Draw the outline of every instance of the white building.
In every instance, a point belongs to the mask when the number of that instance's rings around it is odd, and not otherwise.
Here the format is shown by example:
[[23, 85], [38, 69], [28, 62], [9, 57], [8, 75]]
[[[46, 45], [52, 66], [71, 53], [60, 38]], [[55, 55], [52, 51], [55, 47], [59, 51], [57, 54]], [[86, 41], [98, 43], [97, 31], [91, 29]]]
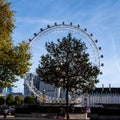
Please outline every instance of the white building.
[[27, 73], [25, 78], [24, 81], [24, 97], [31, 95], [33, 95], [33, 93], [29, 88], [29, 86], [25, 83], [29, 82], [29, 85], [32, 87], [34, 84], [34, 82], [36, 78], [35, 74], [31, 73]]
[[[90, 92], [79, 95], [77, 97], [73, 97], [73, 101], [74, 103], [78, 103], [79, 105], [79, 106], [83, 107], [87, 106], [88, 107], [102, 107], [103, 104], [120, 104], [120, 88], [111, 88], [111, 85], [109, 85], [109, 87], [104, 88], [104, 86], [103, 86], [100, 88], [96, 88]], [[63, 90], [60, 88], [56, 88], [55, 86], [48, 84], [45, 83], [41, 81], [39, 81], [37, 75], [36, 75], [32, 73], [27, 73], [26, 75], [24, 87], [24, 96], [32, 95], [35, 96], [40, 93], [42, 96], [43, 94], [47, 97], [49, 97], [49, 99], [53, 100], [57, 98], [65, 98], [65, 91], [61, 91]]]
[[103, 88], [96, 88], [92, 91], [88, 93], [84, 94], [83, 101], [83, 106], [92, 107], [102, 107], [102, 105], [107, 104], [120, 104], [120, 88], [111, 88], [110, 86], [106, 88], [102, 87]]
[[42, 93], [44, 90], [45, 94], [45, 95], [50, 96], [52, 98], [59, 98], [59, 89], [52, 85], [44, 83], [45, 82], [40, 81], [39, 88], [39, 89]]
[[4, 88], [0, 88], [0, 96], [5, 96], [6, 94], [6, 88], [2, 89]]
[[36, 74], [31, 73], [27, 73], [25, 78], [24, 81], [24, 96], [32, 95], [35, 96], [34, 94], [35, 92], [39, 92], [43, 93], [43, 91], [45, 95], [52, 98], [57, 98], [62, 97], [63, 94], [61, 95], [62, 92], [60, 91], [62, 91], [61, 88], [56, 88], [55, 86], [48, 84], [45, 83], [41, 81], [40, 82]]

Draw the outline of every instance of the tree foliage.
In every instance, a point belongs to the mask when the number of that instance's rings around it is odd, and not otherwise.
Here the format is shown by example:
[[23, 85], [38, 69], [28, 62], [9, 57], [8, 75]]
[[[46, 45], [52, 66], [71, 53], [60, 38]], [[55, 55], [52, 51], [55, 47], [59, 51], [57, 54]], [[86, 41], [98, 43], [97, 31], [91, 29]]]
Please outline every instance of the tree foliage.
[[99, 74], [99, 70], [96, 65], [95, 67], [89, 60], [89, 55], [90, 54], [86, 53], [87, 48], [84, 42], [75, 38], [74, 37], [73, 39], [71, 34], [68, 34], [68, 36], [63, 38], [60, 42], [60, 40], [56, 41], [58, 42], [57, 44], [52, 42], [47, 42], [46, 45], [47, 54], [41, 56], [41, 60], [39, 65], [36, 71], [37, 72], [40, 79], [46, 83], [52, 84], [58, 87], [61, 87], [65, 89], [67, 88], [69, 92], [70, 91], [71, 91], [79, 89], [85, 92], [92, 89], [94, 86], [98, 81], [97, 76]]
[[24, 99], [24, 103], [29, 104], [35, 104], [35, 98], [31, 96], [26, 96]]
[[6, 104], [9, 105], [14, 105], [15, 101], [14, 95], [10, 94], [6, 97]]
[[89, 57], [89, 53], [86, 52], [87, 48], [84, 42], [75, 38], [74, 37], [73, 39], [71, 34], [67, 34], [69, 35], [61, 40], [56, 41], [59, 43], [49, 42], [47, 42], [46, 45], [47, 54], [41, 56], [40, 64], [39, 64], [37, 69], [36, 70], [37, 73], [40, 79], [46, 83], [47, 83], [66, 89], [66, 107], [67, 119], [69, 119], [68, 98], [68, 92], [74, 91], [81, 90], [84, 92], [86, 92], [94, 88], [95, 84], [98, 82], [97, 75], [99, 74], [99, 70], [97, 66], [93, 65], [90, 61]]
[[0, 96], [0, 105], [3, 105], [5, 102], [5, 98], [2, 96]]
[[19, 95], [15, 97], [15, 103], [18, 104], [22, 104], [23, 102], [23, 96]]
[[16, 82], [18, 77], [17, 76], [23, 77], [28, 70], [29, 70], [29, 66], [31, 65], [29, 61], [31, 57], [31, 55], [29, 49], [29, 43], [23, 41], [17, 45], [13, 45], [13, 41], [11, 36], [14, 28], [15, 28], [14, 23], [14, 14], [15, 12], [10, 9], [10, 4], [12, 3], [5, 1], [7, 0], [0, 0], [0, 87], [4, 88], [5, 87], [12, 87], [14, 82]]
[[[6, 42], [7, 40], [6, 45], [8, 41], [8, 45], [11, 41], [9, 41], [10, 37], [11, 37], [11, 33], [12, 33], [15, 26], [14, 25], [14, 21], [15, 21], [13, 17], [14, 15], [14, 10], [13, 12], [10, 8], [10, 4], [12, 3], [5, 1], [7, 0], [0, 0], [0, 17], [1, 15], [0, 20], [0, 41], [2, 44], [2, 41], [6, 40]], [[4, 41], [3, 44], [4, 46]]]

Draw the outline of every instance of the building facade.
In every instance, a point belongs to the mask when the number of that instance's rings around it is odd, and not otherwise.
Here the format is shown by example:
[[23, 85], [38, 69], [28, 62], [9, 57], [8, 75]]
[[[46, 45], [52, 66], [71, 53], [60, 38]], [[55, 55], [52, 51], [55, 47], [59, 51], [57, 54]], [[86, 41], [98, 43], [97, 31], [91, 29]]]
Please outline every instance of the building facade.
[[45, 83], [39, 80], [36, 74], [32, 73], [27, 73], [25, 78], [24, 81], [24, 96], [32, 95], [33, 96], [37, 96], [34, 94], [40, 94], [38, 93], [45, 94], [45, 96], [47, 96], [53, 98], [58, 98], [63, 96], [59, 93], [62, 93], [61, 90], [62, 92], [61, 88], [56, 88], [55, 86], [48, 84]]
[[111, 88], [110, 86], [105, 88], [104, 87], [98, 88], [96, 88], [92, 91], [88, 93], [84, 94], [84, 96], [82, 100], [83, 100], [83, 106], [92, 107], [101, 107], [105, 104], [120, 104], [120, 88]]
[[[93, 90], [87, 93], [82, 94], [78, 95], [71, 95], [72, 99], [70, 100], [74, 100], [69, 102], [77, 103], [79, 106], [84, 107], [102, 107], [104, 103], [105, 104], [120, 104], [120, 88], [111, 88], [111, 85], [108, 86], [110, 87], [105, 87], [105, 89], [103, 85], [101, 86], [103, 87], [97, 88], [96, 88]], [[39, 81], [37, 75], [36, 75], [32, 73], [27, 73], [26, 75], [24, 87], [24, 96], [33, 95], [33, 96], [37, 96], [37, 94], [40, 94], [45, 96], [46, 97], [50, 97], [48, 98], [54, 101], [54, 102], [56, 101], [55, 99], [63, 98], [65, 101], [65, 91], [62, 90], [62, 88], [56, 88], [55, 86], [48, 84], [45, 83], [41, 81]]]
[[0, 88], [0, 96], [5, 96], [13, 92], [13, 89], [11, 88]]
[[6, 89], [4, 88], [0, 88], [0, 96], [5, 96], [6, 94]]
[[[36, 86], [37, 83], [34, 82], [36, 81], [35, 78], [36, 80], [36, 75], [32, 73], [26, 73], [26, 76], [24, 80], [24, 92], [24, 97], [28, 96], [32, 96], [33, 94], [33, 93], [29, 88], [30, 85], [32, 87], [33, 87], [35, 83]], [[29, 86], [27, 84], [25, 84], [26, 83], [29, 82]], [[39, 90], [38, 84], [37, 86], [35, 87], [38, 87]]]

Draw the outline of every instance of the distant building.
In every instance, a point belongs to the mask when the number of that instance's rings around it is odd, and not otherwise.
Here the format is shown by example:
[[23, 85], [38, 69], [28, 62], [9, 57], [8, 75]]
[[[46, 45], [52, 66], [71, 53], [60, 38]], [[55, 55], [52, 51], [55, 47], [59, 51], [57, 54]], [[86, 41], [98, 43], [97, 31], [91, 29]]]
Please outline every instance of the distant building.
[[[38, 81], [35, 74], [31, 73], [27, 73], [25, 79], [24, 78], [24, 83], [29, 82], [29, 84], [31, 87], [35, 85], [36, 85], [37, 89], [39, 89], [39, 83], [37, 83]], [[33, 95], [33, 93], [25, 83], [24, 85], [24, 97], [31, 95]]]
[[[96, 88], [93, 90], [87, 93], [82, 94], [78, 95], [72, 95], [72, 94], [68, 97], [72, 98], [71, 97], [73, 98], [73, 102], [79, 104], [79, 106], [83, 107], [87, 106], [88, 107], [102, 107], [104, 103], [105, 104], [120, 104], [120, 88], [111, 88], [111, 86], [109, 83], [109, 87], [106, 87], [104, 88], [103, 84], [101, 88]], [[65, 90], [64, 92], [62, 88], [56, 88], [55, 86], [48, 84], [45, 83], [41, 81], [39, 81], [37, 75], [36, 75], [32, 73], [27, 73], [26, 75], [24, 87], [24, 96], [31, 95], [36, 96], [36, 94], [43, 94], [47, 97], [50, 97], [52, 101], [53, 100], [57, 98], [57, 99], [59, 98], [63, 98], [64, 100], [65, 96]]]
[[0, 88], [0, 96], [5, 96], [6, 94], [6, 89], [4, 88]]
[[43, 92], [44, 91], [45, 91], [45, 95], [50, 96], [52, 98], [58, 98], [59, 96], [58, 92], [59, 94], [59, 89], [52, 85], [44, 83], [45, 82], [40, 81], [39, 87], [39, 91]]
[[83, 106], [94, 107], [102, 107], [103, 104], [120, 104], [120, 88], [111, 88], [111, 85], [108, 86], [110, 87], [104, 88], [103, 86], [100, 88], [96, 88], [92, 91], [83, 95], [82, 100], [83, 100], [82, 104], [83, 102]]
[[9, 94], [13, 92], [13, 88], [6, 88], [6, 94]]
[[20, 95], [21, 96], [23, 96], [23, 93], [17, 92], [19, 93], [10, 93], [15, 97]]
[[[35, 96], [34, 92], [32, 90], [36, 91], [40, 91], [42, 93], [44, 90], [44, 94], [49, 97], [53, 98], [57, 98], [64, 97], [65, 93], [61, 91], [64, 91], [60, 88], [58, 88], [52, 85], [48, 84], [45, 83], [39, 80], [37, 75], [32, 73], [27, 73], [25, 78], [24, 81], [25, 85], [24, 83], [24, 96], [32, 95]], [[31, 88], [33, 89], [30, 89]]]
[[5, 95], [9, 94], [13, 92], [13, 89], [11, 88], [0, 88], [0, 96], [7, 96]]

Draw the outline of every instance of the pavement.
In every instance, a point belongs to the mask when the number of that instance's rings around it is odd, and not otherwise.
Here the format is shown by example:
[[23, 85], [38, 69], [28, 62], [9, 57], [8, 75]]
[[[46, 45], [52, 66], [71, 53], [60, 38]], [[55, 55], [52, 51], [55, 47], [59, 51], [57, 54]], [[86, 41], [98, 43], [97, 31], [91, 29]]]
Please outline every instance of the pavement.
[[[35, 115], [37, 116], [33, 115], [35, 116], [16, 116], [18, 117], [8, 115], [5, 119], [3, 115], [0, 115], [0, 120], [6, 120], [4, 119], [9, 120], [60, 120], [62, 119], [57, 119], [56, 116], [48, 116], [46, 117], [43, 113], [43, 116], [42, 117]], [[90, 119], [86, 117], [86, 114], [69, 114], [70, 120], [90, 120]]]
[[19, 117], [11, 116], [7, 116], [5, 119], [3, 115], [0, 115], [0, 120], [56, 120], [53, 118], [47, 118], [33, 117]]
[[2, 115], [0, 118], [0, 120], [56, 120], [52, 118], [43, 118], [31, 117], [13, 117], [7, 116], [5, 119]]

